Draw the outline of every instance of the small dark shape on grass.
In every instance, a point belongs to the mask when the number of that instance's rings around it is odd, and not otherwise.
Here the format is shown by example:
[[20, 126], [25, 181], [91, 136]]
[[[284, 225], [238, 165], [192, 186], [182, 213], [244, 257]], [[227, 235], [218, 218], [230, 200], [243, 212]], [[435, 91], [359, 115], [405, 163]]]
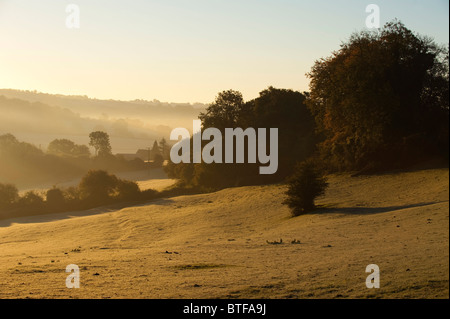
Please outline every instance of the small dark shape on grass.
[[269, 244], [274, 245], [278, 245], [283, 244], [283, 240], [281, 238], [280, 241], [265, 241]]

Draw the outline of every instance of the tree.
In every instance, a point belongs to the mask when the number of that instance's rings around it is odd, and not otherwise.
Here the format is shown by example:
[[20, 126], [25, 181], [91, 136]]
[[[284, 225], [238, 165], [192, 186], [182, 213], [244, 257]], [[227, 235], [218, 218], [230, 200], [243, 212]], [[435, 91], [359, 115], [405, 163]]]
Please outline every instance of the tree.
[[96, 131], [91, 133], [90, 132], [89, 138], [90, 136], [90, 140], [89, 145], [95, 148], [96, 154], [96, 156], [100, 157], [104, 157], [112, 154], [109, 135], [105, 132], [101, 131]]
[[370, 165], [375, 166], [388, 166], [399, 160], [413, 160], [418, 158], [420, 152], [424, 155], [448, 150], [448, 50], [437, 45], [429, 38], [414, 34], [400, 22], [394, 21], [385, 25], [380, 31], [355, 33], [330, 57], [316, 61], [310, 73], [310, 96], [307, 103], [315, 117], [318, 128], [324, 139], [320, 146], [322, 157], [332, 168], [344, 170], [360, 169]]
[[155, 159], [155, 157], [159, 155], [160, 157], [161, 155], [161, 153], [160, 148], [157, 141], [155, 140], [152, 148], [150, 152], [151, 153], [151, 157], [154, 161]]
[[34, 191], [28, 191], [28, 192], [23, 195], [23, 196], [19, 198], [18, 202], [18, 206], [22, 209], [26, 211], [31, 211], [35, 213], [38, 213], [42, 211], [44, 207], [44, 200], [42, 196], [36, 192]]
[[66, 204], [71, 207], [77, 206], [80, 203], [81, 197], [80, 191], [78, 187], [72, 186], [65, 189], [64, 189], [63, 193]]
[[59, 156], [55, 156], [47, 154], [32, 144], [17, 140], [14, 136], [9, 134], [5, 135], [0, 135], [0, 179], [5, 182], [24, 183], [41, 183], [49, 180], [68, 179], [77, 177], [84, 172], [84, 168], [89, 164], [88, 161], [78, 161], [78, 158], [68, 160]]
[[26, 158], [44, 156], [43, 152], [38, 148], [32, 144], [18, 141], [16, 137], [8, 133], [9, 134], [0, 135], [0, 154], [9, 157], [17, 157]]
[[259, 97], [249, 102], [253, 104], [252, 113], [248, 112], [246, 123], [250, 123], [255, 127], [269, 128], [273, 127], [278, 128], [279, 132], [278, 150], [279, 154], [279, 168], [277, 174], [277, 178], [284, 178], [292, 174], [296, 162], [300, 162], [311, 156], [315, 149], [317, 138], [315, 134], [315, 120], [306, 104], [308, 94], [286, 89], [281, 89], [271, 87], [259, 93]]
[[139, 187], [137, 183], [133, 181], [123, 180], [119, 179], [116, 186], [117, 193], [117, 197], [119, 200], [126, 201], [138, 200], [140, 198], [141, 192]]
[[160, 151], [163, 158], [163, 159], [167, 159], [169, 156], [170, 151], [168, 147], [167, 140], [166, 142], [165, 138], [162, 138], [159, 143], [160, 147]]
[[72, 151], [72, 155], [76, 157], [90, 157], [91, 155], [91, 153], [89, 149], [86, 145], [75, 145], [74, 149]]
[[49, 145], [46, 151], [50, 154], [61, 156], [71, 156], [73, 155], [73, 151], [76, 145], [73, 141], [66, 139], [56, 139], [49, 143]]
[[110, 198], [114, 195], [118, 180], [116, 176], [112, 175], [105, 171], [101, 170], [90, 170], [82, 179], [78, 187], [80, 194], [82, 200], [85, 200], [91, 204], [103, 204], [107, 203]]
[[[183, 183], [204, 187], [222, 187], [235, 184], [235, 179], [239, 172], [235, 169], [237, 165], [223, 164], [213, 165], [186, 163], [174, 164], [170, 162], [165, 169], [169, 176], [176, 176], [181, 179]], [[242, 112], [246, 105], [240, 92], [233, 90], [227, 90], [219, 93], [216, 97], [214, 102], [210, 104], [205, 113], [200, 113], [199, 118], [202, 122], [202, 129], [213, 128], [219, 129], [222, 133], [222, 138], [224, 138], [225, 128], [234, 128], [239, 127], [239, 123]], [[222, 141], [223, 149], [225, 146], [224, 140]], [[191, 150], [191, 157], [193, 153]], [[238, 165], [241, 167], [244, 165]]]
[[17, 187], [11, 184], [4, 184], [0, 183], [0, 209], [8, 208], [9, 207], [18, 200], [19, 196], [18, 190]]
[[328, 185], [323, 173], [317, 166], [313, 160], [307, 160], [298, 164], [293, 175], [288, 179], [288, 189], [286, 193], [288, 197], [283, 203], [287, 205], [291, 210], [293, 216], [298, 216], [313, 211], [315, 208], [315, 200], [318, 196], [323, 195]]
[[158, 165], [158, 167], [163, 165], [164, 161], [164, 159], [162, 155], [160, 154], [156, 154], [154, 157], [153, 162], [157, 167]]
[[10, 148], [19, 144], [19, 142], [15, 136], [9, 133], [2, 135], [0, 135], [0, 151], [6, 150]]
[[50, 154], [67, 157], [89, 157], [90, 153], [89, 148], [85, 145], [76, 145], [73, 141], [66, 139], [54, 139], [49, 145], [47, 151]]
[[61, 189], [54, 187], [53, 188], [48, 190], [46, 194], [46, 201], [47, 205], [50, 209], [55, 211], [59, 211], [64, 209], [66, 205], [66, 200], [64, 194], [64, 193]]
[[[259, 175], [259, 163], [242, 163], [238, 164], [220, 163], [208, 164], [202, 163], [198, 164], [188, 163], [173, 164], [169, 161], [164, 170], [173, 178], [179, 178], [186, 184], [211, 188], [218, 188], [241, 185], [248, 185], [281, 181], [292, 172], [296, 162], [304, 160], [314, 152], [316, 141], [314, 118], [305, 103], [307, 96], [302, 93], [291, 90], [270, 88], [260, 92], [260, 97], [244, 103], [241, 92], [230, 90], [219, 93], [214, 102], [198, 117], [202, 120], [203, 130], [211, 127], [218, 128], [222, 133], [223, 140], [225, 136], [225, 128], [240, 128], [244, 130], [248, 128], [278, 128], [278, 171], [272, 175]], [[222, 153], [225, 153], [225, 142], [222, 140]], [[248, 156], [246, 149], [244, 157]]]
[[226, 128], [232, 128], [237, 127], [239, 116], [245, 104], [241, 93], [237, 91], [231, 90], [227, 90], [219, 93], [214, 102], [207, 108], [206, 113], [201, 113], [199, 117], [202, 121], [202, 124], [204, 128], [214, 127], [222, 131]]

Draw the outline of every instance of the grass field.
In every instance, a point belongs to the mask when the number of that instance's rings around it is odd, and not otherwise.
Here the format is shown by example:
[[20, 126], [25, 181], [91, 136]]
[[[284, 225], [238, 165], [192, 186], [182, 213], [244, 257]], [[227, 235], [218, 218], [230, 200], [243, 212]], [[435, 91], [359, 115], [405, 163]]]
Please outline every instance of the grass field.
[[[209, 194], [174, 197], [118, 210], [102, 208], [87, 211], [48, 215], [0, 221], [0, 298], [449, 298], [449, 182], [448, 169], [432, 169], [368, 176], [333, 175], [329, 177], [330, 188], [317, 202], [322, 207], [317, 212], [293, 218], [283, 204], [285, 185], [276, 185], [232, 188]], [[80, 289], [69, 289], [65, 287], [66, 267], [69, 263], [80, 266]], [[368, 264], [377, 264], [380, 269], [381, 289], [368, 289], [365, 284], [367, 274], [365, 270]]]

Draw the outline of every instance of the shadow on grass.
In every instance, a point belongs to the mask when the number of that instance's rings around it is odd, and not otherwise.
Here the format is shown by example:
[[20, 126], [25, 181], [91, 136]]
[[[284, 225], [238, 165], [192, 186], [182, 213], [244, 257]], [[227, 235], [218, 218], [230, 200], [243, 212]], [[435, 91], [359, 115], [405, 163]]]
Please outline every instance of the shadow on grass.
[[383, 213], [390, 212], [412, 208], [424, 207], [436, 204], [448, 202], [449, 201], [440, 201], [436, 202], [428, 202], [397, 206], [379, 207], [325, 207], [318, 205], [316, 210], [308, 214], [330, 214], [337, 213], [335, 214], [358, 215], [367, 215]]
[[[167, 198], [160, 198], [146, 201], [132, 202], [126, 202], [109, 205], [90, 209], [58, 213], [43, 213], [25, 216], [7, 217], [0, 220], [0, 227], [7, 227], [13, 224], [42, 223], [62, 220], [77, 217], [90, 216], [113, 212], [126, 208], [139, 207], [150, 205], [149, 204], [163, 206], [169, 205], [174, 201]], [[1, 212], [0, 217], [1, 219]]]

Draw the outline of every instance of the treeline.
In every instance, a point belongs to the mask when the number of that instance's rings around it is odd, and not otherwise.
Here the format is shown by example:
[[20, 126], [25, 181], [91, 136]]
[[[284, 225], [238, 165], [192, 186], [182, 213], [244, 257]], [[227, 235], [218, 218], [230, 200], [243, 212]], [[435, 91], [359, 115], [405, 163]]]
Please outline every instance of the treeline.
[[[305, 159], [314, 152], [314, 147], [317, 141], [314, 129], [314, 118], [308, 110], [305, 103], [308, 95], [290, 90], [270, 87], [261, 92], [259, 97], [253, 100], [244, 102], [241, 92], [230, 90], [219, 93], [216, 99], [200, 117], [204, 129], [211, 128], [216, 128], [221, 131], [223, 140], [225, 138], [225, 128], [239, 128], [245, 129], [250, 127], [257, 128], [278, 128], [278, 171], [273, 175], [259, 175], [259, 164], [238, 163], [228, 164], [200, 164], [186, 163], [174, 164], [170, 162], [165, 168], [170, 178], [179, 178], [184, 185], [189, 186], [207, 188], [215, 188], [273, 182], [284, 178], [290, 174], [296, 162]], [[222, 141], [222, 154], [225, 154], [225, 141]], [[247, 150], [247, 140], [245, 147]]]
[[12, 218], [37, 215], [90, 209], [102, 206], [110, 205], [135, 203], [184, 194], [193, 194], [198, 192], [193, 189], [187, 189], [176, 186], [170, 187], [162, 191], [158, 191], [151, 189], [141, 190], [136, 182], [122, 179], [104, 170], [90, 170], [83, 177], [78, 185], [66, 188], [54, 187], [44, 192], [29, 191], [21, 195], [14, 184], [0, 183], [0, 219]]
[[39, 193], [35, 191], [30, 191], [20, 196], [17, 188], [12, 184], [0, 184], [0, 218], [5, 218], [36, 215], [47, 213], [54, 213], [78, 210], [83, 210], [105, 205], [134, 201], [149, 200], [157, 197], [158, 192], [150, 189], [142, 192], [136, 182], [119, 179], [114, 175], [102, 170], [90, 170], [82, 179], [77, 187], [61, 188], [54, 187], [43, 193]]
[[202, 110], [206, 107], [201, 103], [179, 103], [163, 102], [156, 100], [149, 101], [143, 100], [126, 101], [112, 100], [111, 99], [105, 100], [90, 98], [85, 96], [49, 94], [35, 91], [16, 90], [8, 89], [0, 89], [0, 96], [4, 96], [10, 99], [15, 99], [48, 106], [56, 105], [64, 109], [69, 110], [77, 114], [79, 113], [91, 116], [105, 114], [112, 118], [145, 118], [170, 119], [182, 117], [188, 119], [198, 115], [198, 110]]
[[112, 172], [140, 170], [152, 167], [161, 167], [164, 158], [160, 158], [156, 161], [149, 163], [139, 158], [128, 160], [120, 156], [112, 155], [109, 135], [101, 131], [97, 131], [90, 134], [90, 141], [89, 145], [95, 149], [95, 154], [91, 154], [89, 147], [86, 145], [79, 145], [68, 139], [55, 139], [49, 145], [46, 151], [44, 151], [32, 144], [20, 141], [13, 134], [8, 134], [0, 135], [0, 182], [26, 185], [38, 183], [47, 183], [53, 181], [76, 178], [84, 174], [91, 169], [104, 169]]
[[258, 170], [259, 164], [168, 164], [166, 170], [170, 177], [180, 179], [182, 185], [207, 189], [280, 181], [293, 174], [296, 163], [310, 159], [323, 171], [331, 172], [342, 171], [356, 171], [373, 172], [395, 168], [402, 168], [436, 157], [448, 160], [449, 71], [448, 66], [448, 48], [437, 45], [432, 39], [415, 34], [398, 21], [388, 23], [378, 31], [356, 33], [329, 57], [316, 61], [309, 74], [310, 81], [310, 92], [301, 93], [292, 90], [269, 88], [261, 92], [258, 98], [245, 102], [240, 92], [231, 90], [219, 93], [215, 100], [200, 117], [204, 129], [214, 127], [220, 130], [223, 137], [225, 128], [279, 128], [279, 169], [275, 175], [260, 175]]

